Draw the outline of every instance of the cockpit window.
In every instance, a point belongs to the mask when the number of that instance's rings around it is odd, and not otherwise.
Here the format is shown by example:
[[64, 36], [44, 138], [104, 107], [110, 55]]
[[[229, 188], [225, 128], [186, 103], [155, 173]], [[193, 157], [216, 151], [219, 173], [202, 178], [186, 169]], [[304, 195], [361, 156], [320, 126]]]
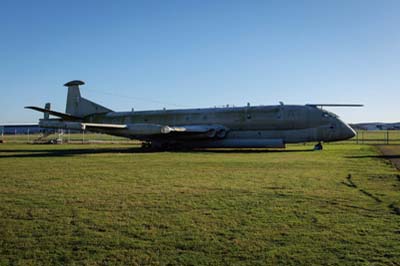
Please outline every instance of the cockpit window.
[[323, 117], [330, 118], [337, 118], [338, 116], [330, 112], [326, 111], [324, 111], [322, 115]]

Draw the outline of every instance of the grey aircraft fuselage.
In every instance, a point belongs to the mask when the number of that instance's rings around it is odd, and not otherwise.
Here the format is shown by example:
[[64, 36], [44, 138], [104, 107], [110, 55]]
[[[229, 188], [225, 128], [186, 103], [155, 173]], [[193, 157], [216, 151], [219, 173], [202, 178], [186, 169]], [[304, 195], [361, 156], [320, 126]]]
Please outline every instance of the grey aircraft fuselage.
[[[355, 132], [351, 128], [332, 113], [312, 106], [292, 105], [278, 105], [274, 106], [234, 107], [194, 109], [170, 110], [146, 111], [122, 112], [112, 112], [105, 114], [93, 115], [89, 116], [84, 120], [90, 123], [124, 124], [147, 123], [166, 125], [181, 126], [190, 124], [201, 125], [223, 125], [229, 129], [224, 139], [282, 139], [284, 143], [296, 143], [317, 141], [324, 141], [326, 142], [344, 140], [355, 136]], [[134, 139], [151, 140], [156, 139], [160, 141], [164, 139], [173, 140], [177, 141], [183, 137], [174, 135], [170, 136], [150, 137], [130, 134], [129, 131], [125, 131], [121, 130], [118, 135]], [[115, 134], [118, 132], [106, 130], [102, 132]], [[187, 138], [191, 139], [190, 135]]]
[[355, 136], [354, 130], [348, 125], [339, 119], [337, 115], [317, 107], [316, 105], [293, 105], [255, 106], [173, 110], [140, 111], [124, 112], [114, 112], [102, 106], [80, 97], [79, 86], [85, 83], [78, 81], [73, 81], [66, 84], [69, 89], [67, 101], [67, 109], [65, 114], [34, 107], [28, 107], [46, 113], [46, 110], [52, 114], [61, 117], [61, 119], [53, 119], [45, 118], [40, 121], [41, 126], [51, 128], [78, 129], [76, 128], [87, 129], [93, 132], [100, 132], [144, 141], [154, 147], [234, 147], [269, 147], [280, 148], [289, 143], [318, 142], [328, 142], [348, 139]]

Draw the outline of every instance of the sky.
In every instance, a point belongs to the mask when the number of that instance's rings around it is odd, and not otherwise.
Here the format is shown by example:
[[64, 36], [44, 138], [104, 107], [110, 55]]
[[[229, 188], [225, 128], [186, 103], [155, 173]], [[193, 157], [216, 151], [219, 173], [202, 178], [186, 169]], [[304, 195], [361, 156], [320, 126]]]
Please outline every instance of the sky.
[[187, 108], [229, 105], [274, 105], [281, 101], [288, 104], [327, 103], [364, 103], [364, 108], [330, 108], [346, 122], [400, 122], [400, 103], [400, 1], [337, 0], [221, 1], [170, 0], [116, 1], [87, 0], [47, 1], [0, 0], [0, 123], [36, 122], [43, 114], [22, 108], [28, 105], [42, 106], [49, 101], [55, 111], [65, 111], [66, 89], [62, 84], [75, 79], [86, 81], [80, 89], [84, 97], [116, 111]]

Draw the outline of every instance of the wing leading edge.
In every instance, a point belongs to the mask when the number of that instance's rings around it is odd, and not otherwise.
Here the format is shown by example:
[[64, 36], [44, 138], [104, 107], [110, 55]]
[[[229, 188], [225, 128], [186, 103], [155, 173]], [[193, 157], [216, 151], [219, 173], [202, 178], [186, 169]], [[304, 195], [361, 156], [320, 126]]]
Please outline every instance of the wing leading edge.
[[42, 119], [39, 125], [44, 128], [56, 128], [80, 130], [87, 130], [95, 132], [104, 132], [112, 134], [114, 132], [119, 134], [117, 135], [136, 136], [149, 136], [154, 135], [175, 136], [179, 138], [181, 136], [193, 136], [203, 138], [224, 138], [228, 130], [226, 127], [219, 125], [197, 125], [173, 126], [154, 124], [139, 123], [127, 124], [116, 124], [94, 123], [88, 123], [77, 121], [64, 121], [57, 119]]

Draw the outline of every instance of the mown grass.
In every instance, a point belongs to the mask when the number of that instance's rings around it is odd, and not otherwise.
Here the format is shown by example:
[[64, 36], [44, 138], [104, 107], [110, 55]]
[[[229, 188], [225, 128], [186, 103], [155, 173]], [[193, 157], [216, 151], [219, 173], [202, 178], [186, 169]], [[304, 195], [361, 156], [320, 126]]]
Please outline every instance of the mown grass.
[[374, 147], [365, 145], [325, 145], [324, 151], [318, 152], [309, 151], [313, 146], [292, 145], [286, 151], [238, 150], [141, 153], [138, 149], [129, 145], [45, 145], [1, 144], [0, 152], [0, 264], [103, 265], [123, 264], [140, 265], [400, 265], [400, 216], [393, 211], [393, 206], [400, 206], [400, 182], [398, 172], [387, 162], [381, 159]]

